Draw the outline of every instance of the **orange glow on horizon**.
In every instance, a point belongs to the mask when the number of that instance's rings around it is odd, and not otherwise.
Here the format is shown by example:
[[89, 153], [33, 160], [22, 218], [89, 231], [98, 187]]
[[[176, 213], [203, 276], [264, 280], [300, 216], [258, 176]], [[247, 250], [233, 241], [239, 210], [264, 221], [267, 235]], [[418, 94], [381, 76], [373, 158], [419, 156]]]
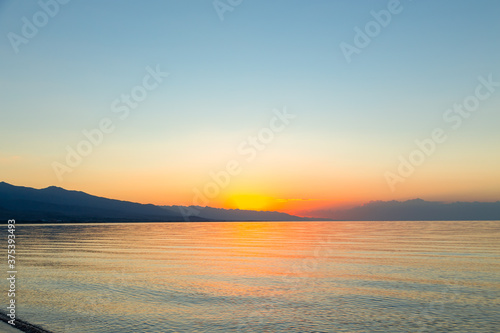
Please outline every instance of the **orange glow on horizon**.
[[227, 201], [225, 205], [227, 208], [245, 210], [253, 210], [260, 211], [269, 209], [273, 203], [274, 199], [266, 196], [254, 194], [239, 194], [237, 195], [232, 195]]

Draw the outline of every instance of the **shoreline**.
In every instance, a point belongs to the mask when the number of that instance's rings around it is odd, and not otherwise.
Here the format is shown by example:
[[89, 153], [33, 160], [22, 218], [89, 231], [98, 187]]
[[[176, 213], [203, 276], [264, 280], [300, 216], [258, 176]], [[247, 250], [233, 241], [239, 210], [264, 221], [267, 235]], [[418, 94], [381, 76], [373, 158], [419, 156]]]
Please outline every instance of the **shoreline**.
[[15, 327], [7, 322], [11, 319], [3, 312], [0, 312], [0, 330], [4, 329], [5, 330], [10, 329], [5, 333], [11, 333], [8, 331], [14, 332], [37, 333], [54, 333], [36, 325], [31, 324], [23, 320], [16, 318], [15, 321]]

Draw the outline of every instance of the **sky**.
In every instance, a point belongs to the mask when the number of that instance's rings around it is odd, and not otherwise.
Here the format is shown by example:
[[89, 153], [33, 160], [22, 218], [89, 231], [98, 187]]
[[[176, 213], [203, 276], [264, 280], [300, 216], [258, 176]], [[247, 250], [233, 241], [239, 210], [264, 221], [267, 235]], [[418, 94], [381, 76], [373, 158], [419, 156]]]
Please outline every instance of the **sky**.
[[375, 1], [221, 0], [151, 1], [44, 0], [38, 1], [0, 1], [0, 180], [16, 185], [43, 188], [51, 185], [122, 200], [165, 205], [206, 205], [215, 207], [282, 211], [314, 217], [315, 210], [352, 206], [375, 200], [494, 201], [500, 200], [500, 41], [500, 2], [495, 0], [473, 1]]

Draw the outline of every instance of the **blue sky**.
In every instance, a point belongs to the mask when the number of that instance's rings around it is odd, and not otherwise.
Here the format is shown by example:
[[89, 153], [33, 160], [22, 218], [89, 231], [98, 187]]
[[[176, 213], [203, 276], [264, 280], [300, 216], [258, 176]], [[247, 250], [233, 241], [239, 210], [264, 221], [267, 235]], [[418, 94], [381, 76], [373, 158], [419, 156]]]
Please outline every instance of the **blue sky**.
[[[359, 169], [360, 174], [349, 174], [347, 178], [372, 179], [373, 192], [380, 185], [380, 198], [408, 198], [417, 195], [447, 199], [446, 185], [434, 196], [409, 184], [397, 194], [386, 193], [382, 175], [383, 171], [397, 166], [397, 156], [413, 149], [413, 141], [428, 135], [433, 128], [443, 125], [442, 115], [445, 110], [474, 92], [478, 76], [492, 75], [500, 81], [499, 1], [400, 1], [401, 12], [392, 16], [391, 22], [348, 64], [339, 46], [343, 42], [353, 44], [355, 29], [373, 20], [371, 12], [387, 9], [389, 1], [243, 1], [220, 19], [211, 1], [72, 1], [59, 7], [59, 12], [26, 44], [20, 45], [15, 53], [7, 36], [11, 32], [21, 35], [22, 17], [32, 18], [42, 7], [35, 1], [4, 1], [0, 7], [0, 77], [2, 109], [0, 126], [1, 158], [20, 157], [16, 165], [6, 163], [0, 167], [5, 178], [20, 185], [40, 187], [58, 183], [51, 169], [51, 161], [64, 159], [65, 145], [75, 145], [81, 138], [82, 129], [95, 127], [100, 119], [111, 114], [110, 103], [142, 81], [147, 66], [159, 66], [170, 75], [106, 140], [83, 165], [60, 185], [107, 194], [112, 193], [101, 181], [110, 173], [123, 167], [124, 176], [138, 170], [158, 175], [165, 168], [165, 179], [155, 186], [164, 186], [167, 197], [187, 198], [190, 189], [168, 189], [169, 175], [181, 171], [190, 187], [212, 168], [226, 161], [241, 140], [267, 123], [272, 109], [285, 107], [298, 118], [249, 170], [262, 168], [254, 183], [262, 184], [287, 158], [299, 171], [288, 176], [284, 171], [278, 184], [299, 178], [300, 185], [288, 194], [295, 197], [309, 180], [308, 166], [329, 178], [328, 168], [337, 175], [326, 183], [339, 192], [350, 186], [336, 179], [343, 170]], [[500, 166], [498, 154], [499, 93], [482, 103], [480, 109], [446, 144], [421, 173], [430, 172], [429, 184], [447, 167], [462, 168], [473, 155], [478, 164], [462, 170], [463, 175], [481, 172], [481, 165]], [[480, 198], [498, 199], [500, 193], [478, 187], [472, 191]], [[488, 168], [490, 184], [500, 185], [500, 179]], [[139, 201], [153, 200], [130, 194], [123, 198]], [[461, 188], [458, 198], [470, 199], [466, 188]], [[321, 189], [309, 193], [328, 201]], [[185, 165], [200, 164], [184, 176]], [[278, 190], [270, 190], [270, 196], [285, 195]], [[464, 176], [471, 185], [474, 177]]]

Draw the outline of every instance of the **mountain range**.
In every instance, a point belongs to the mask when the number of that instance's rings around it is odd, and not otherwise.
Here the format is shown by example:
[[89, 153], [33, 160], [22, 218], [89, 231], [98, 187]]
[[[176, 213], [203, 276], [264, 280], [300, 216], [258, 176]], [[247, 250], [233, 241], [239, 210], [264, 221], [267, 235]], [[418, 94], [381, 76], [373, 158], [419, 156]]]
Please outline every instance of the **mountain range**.
[[300, 221], [308, 219], [283, 213], [273, 212], [260, 212], [240, 210], [228, 210], [205, 207], [160, 206], [123, 201], [94, 196], [83, 192], [68, 190], [53, 186], [42, 189], [37, 189], [12, 185], [4, 182], [0, 182], [0, 220], [16, 219], [16, 221], [37, 222], [158, 222], [211, 221]]
[[420, 199], [415, 199], [404, 201], [373, 201], [363, 205], [348, 209], [338, 210], [321, 210], [312, 212], [316, 215], [333, 220], [383, 221], [386, 220], [399, 221], [414, 220], [418, 221], [441, 220], [500, 220], [500, 201], [494, 202], [459, 202], [445, 203], [441, 202], [427, 201]]
[[42, 189], [38, 189], [13, 185], [0, 181], [0, 220], [14, 219], [18, 221], [33, 222], [164, 222], [229, 221], [302, 221], [325, 220], [369, 221], [442, 220], [500, 220], [500, 202], [459, 202], [447, 203], [427, 201], [420, 199], [404, 201], [375, 201], [349, 209], [335, 210], [317, 210], [307, 215], [316, 217], [301, 217], [279, 212], [258, 211], [192, 206], [161, 206], [123, 201], [94, 196], [83, 192], [68, 190], [53, 186]]
[[208, 207], [192, 206], [187, 207], [185, 206], [161, 206], [170, 211], [178, 212], [183, 216], [196, 216], [210, 220], [219, 221], [298, 221], [319, 220], [316, 218], [311, 218], [301, 217], [279, 212], [271, 211], [257, 211], [233, 209], [225, 209]]

